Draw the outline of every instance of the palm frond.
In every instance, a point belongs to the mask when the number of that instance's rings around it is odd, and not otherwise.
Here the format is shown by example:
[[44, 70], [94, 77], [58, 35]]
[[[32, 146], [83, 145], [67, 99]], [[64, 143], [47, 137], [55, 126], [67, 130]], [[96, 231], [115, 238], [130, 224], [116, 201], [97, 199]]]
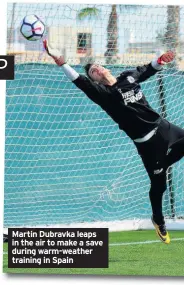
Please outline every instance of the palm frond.
[[90, 18], [98, 16], [100, 12], [100, 10], [94, 7], [90, 7], [82, 9], [81, 9], [78, 14], [77, 17], [79, 20], [82, 20], [86, 18], [86, 17], [90, 17]]

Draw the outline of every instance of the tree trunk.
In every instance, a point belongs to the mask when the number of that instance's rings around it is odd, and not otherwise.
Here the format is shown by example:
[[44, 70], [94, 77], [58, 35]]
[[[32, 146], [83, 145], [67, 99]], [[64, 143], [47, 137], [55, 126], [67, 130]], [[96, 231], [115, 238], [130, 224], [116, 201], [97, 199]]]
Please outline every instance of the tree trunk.
[[180, 17], [180, 8], [181, 7], [177, 6], [168, 5], [167, 10], [167, 26], [165, 36], [165, 42], [168, 50], [169, 49], [170, 49], [175, 52], [176, 56], [175, 65], [176, 68], [178, 64], [178, 57], [179, 39], [179, 35]]
[[107, 64], [111, 64], [116, 63], [118, 50], [118, 37], [117, 18], [117, 5], [112, 5], [112, 9], [110, 14], [107, 29], [107, 49], [104, 55], [105, 55]]

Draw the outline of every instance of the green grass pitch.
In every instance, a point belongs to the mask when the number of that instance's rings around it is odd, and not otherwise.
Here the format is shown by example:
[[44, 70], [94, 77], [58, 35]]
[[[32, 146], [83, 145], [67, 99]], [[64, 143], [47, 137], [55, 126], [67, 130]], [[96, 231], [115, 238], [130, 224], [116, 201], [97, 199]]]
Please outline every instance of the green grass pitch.
[[8, 268], [8, 256], [7, 254], [8, 248], [7, 244], [4, 244], [3, 273], [23, 273], [46, 274], [74, 274], [107, 275], [129, 275], [152, 276], [184, 276], [184, 231], [170, 231], [171, 242], [168, 246], [159, 241], [154, 231], [132, 231], [124, 232], [114, 232], [109, 234], [109, 268], [105, 269], [87, 269], [83, 268], [79, 269], [64, 269], [60, 268], [54, 269], [14, 269]]

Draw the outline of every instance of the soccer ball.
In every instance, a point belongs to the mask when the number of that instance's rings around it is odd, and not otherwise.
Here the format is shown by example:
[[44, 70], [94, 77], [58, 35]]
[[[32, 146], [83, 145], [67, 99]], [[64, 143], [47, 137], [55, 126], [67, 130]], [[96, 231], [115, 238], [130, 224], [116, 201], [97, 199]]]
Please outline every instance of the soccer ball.
[[27, 17], [26, 15], [22, 21], [20, 31], [21, 33], [27, 40], [34, 41], [41, 39], [44, 34], [45, 30], [45, 26], [43, 22], [35, 15], [28, 15]]

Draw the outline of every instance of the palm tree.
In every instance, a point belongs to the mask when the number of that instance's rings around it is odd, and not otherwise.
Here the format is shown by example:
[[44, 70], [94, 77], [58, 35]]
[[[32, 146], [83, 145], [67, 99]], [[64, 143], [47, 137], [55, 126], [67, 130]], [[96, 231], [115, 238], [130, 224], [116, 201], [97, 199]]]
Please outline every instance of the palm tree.
[[104, 55], [105, 55], [106, 59], [106, 63], [109, 64], [116, 63], [117, 59], [118, 47], [118, 36], [117, 17], [117, 5], [113, 3], [112, 8], [109, 18], [107, 29], [107, 49]]
[[[113, 4], [111, 10], [111, 12], [109, 18], [107, 29], [107, 49], [104, 55], [106, 58], [106, 63], [114, 63], [115, 59], [117, 58], [118, 48], [118, 37], [117, 18], [117, 5]], [[90, 18], [98, 16], [100, 12], [100, 10], [95, 7], [91, 7], [89, 8], [85, 8], [80, 10], [77, 16], [79, 20], [85, 19], [86, 17], [90, 17]]]
[[[128, 8], [132, 8], [133, 7], [135, 9], [142, 6], [136, 5], [119, 5], [113, 4], [111, 7], [111, 11], [109, 17], [107, 29], [107, 48], [104, 54], [106, 61], [107, 64], [114, 64], [117, 62], [118, 58], [117, 53], [118, 55], [118, 16], [117, 9], [118, 7], [121, 12], [122, 7]], [[78, 14], [78, 18], [79, 20], [84, 19], [87, 17], [91, 17], [90, 18], [98, 16], [100, 12], [100, 10], [95, 7], [91, 7], [89, 8], [85, 8], [80, 10]]]

